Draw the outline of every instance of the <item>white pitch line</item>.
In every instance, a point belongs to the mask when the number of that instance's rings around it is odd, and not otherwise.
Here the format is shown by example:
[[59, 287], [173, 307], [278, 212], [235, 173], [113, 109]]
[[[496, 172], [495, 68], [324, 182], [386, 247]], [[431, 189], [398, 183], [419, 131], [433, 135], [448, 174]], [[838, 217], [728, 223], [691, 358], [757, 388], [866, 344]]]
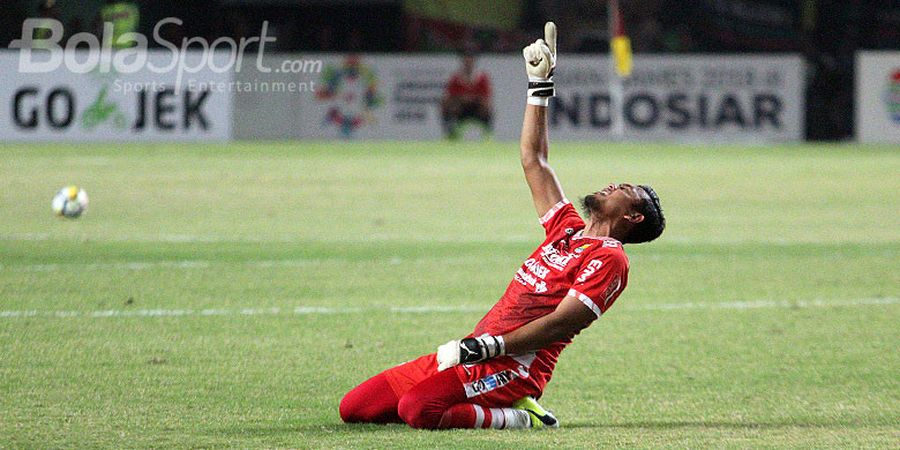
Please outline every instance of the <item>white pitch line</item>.
[[823, 300], [819, 299], [809, 300], [785, 301], [761, 300], [751, 301], [717, 302], [699, 302], [673, 303], [650, 305], [644, 305], [626, 309], [651, 311], [664, 310], [705, 309], [747, 309], [770, 308], [806, 308], [821, 307], [854, 306], [881, 305], [897, 304], [900, 300], [895, 297], [884, 297], [882, 298], [866, 298], [842, 300]]
[[[356, 264], [361, 265], [376, 263], [380, 264], [399, 265], [405, 263], [411, 263], [433, 261], [440, 261], [444, 263], [466, 263], [471, 261], [471, 257], [455, 256], [440, 256], [403, 258], [395, 256], [377, 260], [361, 261], [348, 258], [310, 258], [306, 259], [298, 258], [275, 260], [221, 261], [215, 260], [138, 261], [124, 262], [92, 263], [65, 263], [0, 265], [0, 271], [19, 273], [39, 273], [81, 270], [91, 270], [95, 271], [114, 270], [141, 271], [159, 269], [170, 269], [185, 270], [208, 269], [216, 267], [239, 266], [262, 269], [273, 268], [300, 268], [314, 266], [338, 265], [343, 266]], [[495, 259], [509, 259], [501, 256], [494, 256]]]
[[[410, 242], [476, 244], [495, 244], [499, 242], [510, 244], [538, 244], [541, 240], [541, 228], [536, 228], [534, 232], [528, 233], [506, 235], [489, 239], [474, 237], [439, 235], [410, 236], [399, 233], [368, 234], [364, 237], [347, 237], [346, 233], [338, 237], [323, 240], [321, 236], [312, 237], [283, 234], [260, 236], [209, 234], [147, 234], [98, 236], [91, 236], [92, 242], [159, 243], [186, 243], [195, 244], [218, 243], [242, 243], [303, 244], [313, 239], [325, 242], [345, 243], [398, 242]], [[873, 239], [863, 236], [848, 237], [844, 236], [837, 240], [833, 237], [809, 238], [800, 240], [781, 238], [762, 238], [758, 236], [738, 237], [734, 238], [705, 236], [700, 238], [671, 236], [666, 238], [667, 243], [678, 245], [712, 244], [717, 245], [764, 244], [772, 246], [788, 246], [808, 244], [874, 244], [895, 243], [891, 238]], [[49, 233], [0, 233], [0, 241], [44, 241], [82, 239], [84, 237]]]
[[[181, 270], [206, 269], [216, 266], [224, 266], [232, 263], [218, 261], [196, 260], [181, 260], [179, 261], [125, 262], [101, 263], [61, 263], [14, 265], [0, 265], [0, 271], [19, 272], [53, 272], [71, 270], [118, 270], [139, 271], [157, 269], [177, 269]], [[289, 260], [269, 260], [247, 261], [235, 263], [245, 266], [261, 268], [294, 267], [301, 267], [319, 264], [326, 264], [333, 261], [328, 259], [293, 259]], [[342, 261], [335, 261], [335, 263], [345, 263]]]
[[[147, 309], [125, 310], [68, 311], [24, 310], [0, 311], [0, 319], [39, 317], [54, 318], [102, 318], [125, 317], [172, 317], [195, 316], [229, 316], [233, 315], [254, 316], [295, 315], [302, 316], [311, 315], [358, 314], [381, 312], [389, 312], [395, 314], [422, 314], [446, 312], [461, 313], [487, 312], [489, 307], [485, 305], [431, 305], [427, 306], [395, 307], [336, 307], [300, 306], [290, 309], [276, 307], [264, 308], [183, 309]], [[769, 300], [722, 302], [694, 302], [623, 306], [616, 309], [625, 312], [684, 310], [701, 309], [709, 310], [724, 309], [744, 310], [766, 308], [814, 308], [871, 306], [900, 304], [900, 297], [884, 297], [882, 298], [871, 298], [824, 300], [773, 301]]]
[[[91, 241], [98, 242], [154, 243], [186, 243], [190, 244], [221, 243], [275, 243], [302, 244], [309, 241], [309, 237], [299, 237], [295, 235], [274, 235], [257, 237], [236, 235], [216, 235], [164, 234], [160, 235], [147, 234], [143, 235], [123, 235], [103, 237], [93, 236]], [[383, 242], [400, 241], [409, 242], [450, 243], [509, 243], [513, 244], [526, 243], [540, 243], [541, 229], [537, 227], [532, 234], [507, 235], [491, 240], [480, 238], [454, 237], [445, 235], [425, 236], [406, 236], [399, 233], [371, 234], [367, 235], [363, 238], [350, 238], [344, 237], [332, 239], [335, 242], [347, 243], [352, 242], [360, 242], [371, 243], [372, 241]], [[72, 236], [58, 235], [47, 233], [8, 233], [0, 235], [0, 241], [20, 241], [29, 242], [38, 241], [71, 240]], [[321, 236], [315, 239], [321, 240]]]

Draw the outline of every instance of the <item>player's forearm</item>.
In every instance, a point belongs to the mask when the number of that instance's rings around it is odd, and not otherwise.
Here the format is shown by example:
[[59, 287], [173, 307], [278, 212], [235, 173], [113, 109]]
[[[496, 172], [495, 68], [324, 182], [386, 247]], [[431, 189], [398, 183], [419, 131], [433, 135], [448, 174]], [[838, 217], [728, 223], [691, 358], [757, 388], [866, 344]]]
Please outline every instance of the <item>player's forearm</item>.
[[520, 141], [521, 157], [523, 167], [527, 168], [533, 165], [546, 163], [548, 154], [548, 146], [547, 107], [528, 104], [525, 110], [524, 118]]
[[478, 363], [505, 354], [523, 354], [545, 348], [554, 343], [571, 339], [598, 318], [592, 310], [575, 298], [567, 296], [557, 307], [554, 312], [530, 322], [504, 336], [493, 336], [486, 334], [480, 336], [451, 341], [439, 347], [437, 352], [438, 370], [443, 370], [456, 365]]
[[559, 341], [570, 340], [591, 323], [574, 323], [551, 314], [535, 320], [503, 336], [505, 344], [505, 350], [507, 354], [522, 354], [539, 350]]
[[551, 344], [566, 339], [570, 339], [591, 322], [589, 320], [582, 326], [573, 325], [578, 321], [565, 320], [564, 316], [555, 312], [533, 321], [508, 334], [501, 336], [493, 336], [488, 334], [456, 340], [452, 340], [438, 347], [436, 355], [439, 371], [461, 364], [470, 364], [479, 363], [504, 354], [522, 354], [545, 348]]

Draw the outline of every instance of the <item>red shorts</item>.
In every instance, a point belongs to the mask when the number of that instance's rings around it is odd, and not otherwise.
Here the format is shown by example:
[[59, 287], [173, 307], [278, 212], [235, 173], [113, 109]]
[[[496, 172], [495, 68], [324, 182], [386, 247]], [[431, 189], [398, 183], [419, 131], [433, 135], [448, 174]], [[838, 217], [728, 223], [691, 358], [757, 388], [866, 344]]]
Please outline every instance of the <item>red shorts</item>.
[[[526, 396], [541, 397], [542, 387], [531, 375], [527, 366], [508, 356], [502, 356], [479, 364], [456, 366], [448, 370], [455, 371], [464, 389], [469, 402], [490, 407], [500, 407], [509, 406], [516, 400]], [[400, 398], [411, 389], [424, 380], [438, 373], [437, 368], [436, 354], [432, 353], [394, 367], [383, 372], [394, 393]]]

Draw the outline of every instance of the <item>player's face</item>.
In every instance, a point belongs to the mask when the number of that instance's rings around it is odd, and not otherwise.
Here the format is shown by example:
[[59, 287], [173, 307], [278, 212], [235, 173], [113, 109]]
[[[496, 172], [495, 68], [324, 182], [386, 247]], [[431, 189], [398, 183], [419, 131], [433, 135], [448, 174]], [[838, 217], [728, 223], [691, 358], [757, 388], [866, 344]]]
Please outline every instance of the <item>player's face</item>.
[[611, 183], [588, 197], [587, 202], [593, 211], [597, 211], [602, 217], [620, 217], [628, 215], [634, 212], [639, 205], [644, 201], [644, 192], [640, 187], [627, 183], [623, 183], [617, 184]]
[[463, 71], [467, 74], [471, 74], [474, 70], [475, 62], [473, 57], [471, 56], [465, 56], [463, 59]]

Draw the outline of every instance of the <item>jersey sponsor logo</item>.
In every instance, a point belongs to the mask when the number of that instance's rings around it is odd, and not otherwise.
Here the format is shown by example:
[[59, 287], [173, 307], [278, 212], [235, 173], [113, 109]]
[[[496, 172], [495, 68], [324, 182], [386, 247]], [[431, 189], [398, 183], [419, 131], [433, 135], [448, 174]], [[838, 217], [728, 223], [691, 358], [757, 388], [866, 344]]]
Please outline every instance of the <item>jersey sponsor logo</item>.
[[502, 387], [508, 384], [517, 378], [528, 378], [528, 373], [527, 369], [520, 365], [517, 371], [506, 369], [502, 371], [465, 384], [464, 387], [467, 398], [472, 398], [486, 393]]
[[605, 239], [603, 242], [602, 247], [605, 248], [618, 248], [622, 245], [617, 241], [609, 239]]
[[542, 280], [538, 280], [538, 278], [534, 275], [524, 270], [520, 267], [517, 271], [514, 279], [524, 286], [529, 286], [533, 287], [535, 293], [543, 293], [548, 290], [546, 282]]
[[567, 255], [561, 255], [551, 242], [541, 248], [541, 256], [544, 263], [551, 267], [561, 271], [571, 260], [580, 256], [578, 253], [571, 253]]
[[580, 276], [576, 280], [577, 283], [582, 283], [595, 273], [602, 267], [602, 261], [595, 259], [589, 262], [587, 266], [582, 272]]
[[524, 266], [528, 268], [530, 272], [544, 280], [549, 273], [549, 269], [544, 266], [539, 262], [533, 258], [529, 258], [524, 262]]

